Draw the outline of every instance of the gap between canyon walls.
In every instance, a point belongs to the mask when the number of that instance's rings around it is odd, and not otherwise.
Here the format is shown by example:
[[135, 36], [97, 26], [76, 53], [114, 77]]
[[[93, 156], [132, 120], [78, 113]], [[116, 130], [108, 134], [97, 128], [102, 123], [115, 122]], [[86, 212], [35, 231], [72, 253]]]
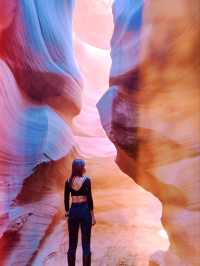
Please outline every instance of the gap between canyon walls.
[[[78, 155], [86, 161], [87, 174], [91, 177], [97, 224], [93, 227], [92, 238], [92, 265], [96, 266], [103, 265], [113, 266], [122, 264], [126, 265], [147, 266], [150, 255], [159, 249], [164, 250], [168, 249], [168, 238], [160, 222], [162, 206], [158, 199], [138, 186], [133, 180], [121, 171], [115, 162], [116, 153], [116, 149], [113, 144], [108, 138], [101, 124], [96, 105], [103, 95], [109, 89], [109, 77], [111, 65], [110, 48], [110, 43], [113, 32], [113, 17], [111, 8], [104, 4], [104, 1], [96, 1], [78, 0], [76, 3], [73, 18], [73, 28], [74, 36], [73, 40], [77, 62], [81, 71], [84, 85], [82, 95], [82, 108], [80, 114], [73, 119], [72, 125], [73, 131], [77, 145]], [[34, 262], [34, 266], [40, 261], [44, 261], [46, 266], [54, 266], [58, 261], [61, 266], [66, 264], [66, 249], [68, 246], [68, 236], [66, 223], [61, 219], [47, 239]], [[82, 259], [81, 242], [79, 238], [77, 254], [77, 265], [81, 265]], [[56, 238], [58, 243], [53, 243]], [[48, 246], [52, 247], [51, 253]]]
[[[109, 87], [109, 76], [111, 64], [110, 49], [110, 42], [113, 31], [113, 19], [111, 10], [101, 1], [89, 1], [77, 0], [73, 17], [74, 41], [75, 55], [82, 74], [84, 85], [82, 96], [82, 108], [80, 114], [73, 119], [72, 127], [77, 145], [78, 155], [86, 161], [87, 173], [92, 179], [93, 193], [97, 223], [93, 229], [92, 236], [92, 265], [96, 266], [103, 265], [115, 266], [120, 264], [141, 266], [148, 265], [150, 255], [159, 249], [164, 250], [168, 249], [168, 241], [167, 236], [160, 222], [162, 206], [158, 200], [140, 187], [129, 177], [123, 173], [115, 163], [116, 149], [112, 142], [109, 139], [102, 127], [96, 105], [97, 103]], [[34, 262], [35, 266], [41, 261], [45, 262], [45, 265], [52, 266], [57, 264], [62, 265], [66, 265], [66, 250], [68, 246], [68, 236], [66, 223], [61, 219], [45, 242]], [[80, 265], [82, 260], [81, 242], [79, 237], [77, 256], [77, 264]], [[51, 252], [47, 247], [51, 246]]]
[[[95, 206], [98, 224], [93, 230], [94, 262], [102, 261], [111, 265], [116, 265], [121, 262], [127, 263], [127, 265], [147, 265], [149, 257], [152, 253], [160, 249], [166, 250], [168, 246], [168, 241], [167, 236], [160, 222], [161, 214], [161, 204], [155, 197], [141, 188], [129, 177], [123, 173], [115, 163], [116, 149], [105, 133], [102, 127], [96, 105], [103, 95], [109, 89], [109, 78], [111, 65], [110, 48], [110, 43], [114, 28], [111, 6], [106, 5], [101, 1], [92, 1], [94, 5], [90, 5], [90, 1], [84, 1], [80, 0], [76, 2], [75, 11], [73, 18], [74, 22], [74, 43], [76, 58], [82, 74], [84, 82], [83, 97], [83, 103], [81, 113], [73, 121], [73, 129], [79, 148], [80, 155], [86, 160], [88, 173], [91, 176], [93, 184]], [[107, 242], [103, 244], [104, 233], [107, 240]], [[102, 242], [100, 247], [98, 242]]]

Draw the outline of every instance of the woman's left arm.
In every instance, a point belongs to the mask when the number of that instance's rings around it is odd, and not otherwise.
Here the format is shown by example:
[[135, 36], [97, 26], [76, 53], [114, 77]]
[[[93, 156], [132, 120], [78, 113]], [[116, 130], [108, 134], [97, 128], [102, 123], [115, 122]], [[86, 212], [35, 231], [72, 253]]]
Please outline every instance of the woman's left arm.
[[88, 198], [88, 203], [92, 217], [92, 225], [95, 225], [96, 224], [96, 220], [94, 214], [94, 207], [92, 194], [91, 181], [88, 177], [88, 196], [87, 194]]

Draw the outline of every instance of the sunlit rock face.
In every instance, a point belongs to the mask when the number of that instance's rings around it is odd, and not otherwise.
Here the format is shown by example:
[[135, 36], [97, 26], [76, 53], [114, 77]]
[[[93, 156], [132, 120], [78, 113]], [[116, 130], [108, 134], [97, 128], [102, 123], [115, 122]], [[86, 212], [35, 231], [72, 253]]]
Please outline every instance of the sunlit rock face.
[[169, 236], [170, 246], [166, 253], [158, 252], [150, 258], [150, 265], [195, 266], [199, 265], [200, 257], [200, 226], [199, 197], [200, 181], [199, 177], [200, 163], [199, 149], [200, 145], [200, 132], [199, 113], [200, 109], [199, 76], [199, 20], [199, 2], [195, 0], [191, 6], [191, 1], [175, 1], [172, 6], [170, 1], [123, 1], [116, 0], [113, 5], [114, 29], [111, 46], [112, 65], [110, 75], [110, 88], [97, 104], [101, 118], [102, 124], [108, 136], [117, 149], [116, 161], [121, 170], [134, 179], [137, 183], [160, 199], [163, 206], [162, 223]]
[[[77, 154], [87, 161], [87, 173], [92, 178], [97, 225], [93, 228], [92, 243], [92, 265], [129, 265], [146, 266], [149, 255], [159, 248], [163, 250], [167, 248], [168, 244], [159, 221], [162, 207], [155, 198], [126, 177], [113, 162], [116, 151], [114, 145], [110, 142], [102, 129], [95, 105], [107, 88], [110, 64], [109, 45], [113, 24], [110, 7], [112, 0], [77, 0], [74, 23], [74, 45], [84, 82], [83, 106], [80, 101], [82, 81], [74, 59], [71, 24], [74, 1], [41, 0], [12, 1], [0, 1], [0, 111], [1, 115], [0, 136], [0, 264], [5, 266], [44, 265], [67, 265], [66, 254], [68, 243], [67, 223], [64, 217], [63, 195], [64, 181], [70, 172], [71, 161]], [[181, 251], [179, 238], [184, 229], [183, 248], [191, 237], [198, 240], [198, 226], [195, 230], [197, 237], [185, 229], [183, 214], [191, 211], [191, 224], [195, 229], [194, 208], [198, 208], [197, 196], [188, 176], [196, 176], [190, 172], [192, 160], [196, 172], [193, 149], [198, 150], [198, 145], [187, 144], [192, 149], [182, 148], [182, 144], [177, 142], [180, 136], [187, 137], [188, 133], [175, 126], [178, 135], [171, 140], [168, 133], [172, 130], [171, 123], [184, 125], [174, 114], [174, 104], [170, 107], [173, 112], [161, 112], [160, 101], [169, 94], [167, 85], [172, 62], [167, 70], [165, 64], [161, 65], [167, 74], [158, 81], [160, 74], [160, 66], [154, 70], [152, 57], [159, 61], [161, 51], [156, 55], [157, 48], [166, 47], [159, 44], [156, 31], [154, 36], [152, 30], [158, 23], [153, 21], [157, 14], [162, 11], [161, 21], [167, 13], [166, 6], [145, 7], [145, 13], [140, 1], [115, 1], [113, 8], [115, 27], [112, 42], [112, 63], [110, 84], [114, 86], [100, 103], [101, 117], [105, 129], [118, 150], [117, 162], [121, 169], [140, 184], [162, 200], [166, 209], [162, 220], [168, 232], [173, 250]], [[181, 256], [170, 252], [170, 256], [161, 256], [159, 252], [154, 259], [162, 265], [184, 265]], [[144, 84], [154, 83], [167, 88], [164, 96], [152, 85], [148, 94]], [[186, 96], [182, 106], [183, 117], [187, 114], [193, 119], [194, 110], [185, 112], [185, 104], [190, 102]], [[185, 187], [183, 192], [182, 166], [187, 169], [185, 176]], [[77, 265], [81, 265], [81, 249], [79, 245], [77, 257]], [[173, 77], [177, 81], [176, 94], [180, 85], [177, 74]], [[177, 212], [179, 220], [181, 233], [177, 232]], [[189, 123], [190, 131], [194, 126], [186, 117], [185, 123]], [[72, 118], [81, 110], [81, 114], [71, 122]], [[177, 164], [181, 159], [182, 163], [178, 171]], [[161, 122], [167, 118], [166, 128]], [[174, 170], [168, 166], [174, 167], [177, 178], [173, 176]], [[169, 95], [176, 101], [177, 95]], [[186, 188], [192, 190], [192, 194], [187, 192]], [[183, 207], [183, 200], [189, 204]], [[171, 48], [162, 51], [166, 54]], [[169, 102], [165, 106], [168, 111]], [[172, 225], [172, 215], [175, 221]], [[178, 259], [182, 261], [174, 264]]]
[[1, 171], [1, 177], [7, 178], [12, 176], [15, 179], [22, 179], [30, 175], [33, 171], [34, 167], [43, 162], [47, 162], [50, 160], [57, 160], [70, 152], [75, 144], [71, 129], [64, 121], [52, 108], [47, 105], [39, 105], [32, 103], [22, 96], [11, 72], [7, 65], [0, 59], [0, 88], [1, 102], [0, 106], [1, 118], [1, 128], [0, 135], [1, 141], [0, 143], [1, 159], [0, 167]]
[[[71, 29], [72, 19], [72, 12], [74, 5], [74, 0], [67, 1], [61, 0], [58, 5], [57, 1], [38, 1], [32, 0], [27, 4], [26, 0], [18, 2], [14, 0], [12, 4], [1, 4], [4, 11], [2, 11], [2, 27], [0, 53], [2, 59], [9, 65], [22, 92], [32, 100], [38, 102], [47, 103], [56, 108], [63, 113], [67, 110], [72, 116], [79, 112], [81, 104], [80, 94], [81, 88], [81, 77], [74, 59], [74, 53], [72, 47], [72, 33]], [[10, 20], [7, 19], [7, 14], [10, 14]], [[56, 13], [51, 11], [56, 9]]]
[[[74, 29], [76, 33], [83, 42], [88, 44], [94, 47], [104, 49], [110, 49], [110, 38], [112, 34], [113, 30], [113, 21], [112, 12], [111, 8], [113, 0], [76, 0], [76, 7], [74, 15]], [[85, 10], [85, 12], [82, 11]]]
[[60, 216], [60, 206], [63, 206], [63, 200], [60, 196], [60, 192], [63, 188], [64, 180], [69, 173], [69, 167], [73, 158], [77, 155], [74, 137], [70, 125], [72, 118], [80, 112], [82, 83], [80, 74], [75, 62], [72, 46], [72, 14], [74, 1], [18, 1], [0, 1], [0, 136], [0, 249], [0, 265], [31, 265], [45, 238]]

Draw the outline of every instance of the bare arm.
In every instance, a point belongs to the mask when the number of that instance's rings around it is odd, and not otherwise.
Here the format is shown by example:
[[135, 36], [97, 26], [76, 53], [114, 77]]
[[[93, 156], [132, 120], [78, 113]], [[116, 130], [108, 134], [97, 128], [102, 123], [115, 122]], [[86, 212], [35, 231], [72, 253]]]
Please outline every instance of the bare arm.
[[65, 182], [64, 197], [64, 204], [66, 213], [70, 212], [69, 211], [69, 197], [70, 193], [69, 186], [69, 182], [67, 181]]
[[92, 192], [91, 185], [91, 181], [92, 180], [88, 179], [88, 193], [87, 197], [88, 199], [88, 203], [92, 217], [92, 225], [95, 225], [96, 224], [96, 220], [94, 214], [94, 212], [93, 207], [94, 209], [93, 202]]

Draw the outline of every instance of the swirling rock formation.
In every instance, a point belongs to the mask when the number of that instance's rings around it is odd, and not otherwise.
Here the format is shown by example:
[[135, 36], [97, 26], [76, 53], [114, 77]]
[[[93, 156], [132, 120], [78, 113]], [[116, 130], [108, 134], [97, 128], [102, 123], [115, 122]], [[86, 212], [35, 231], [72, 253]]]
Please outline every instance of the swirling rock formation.
[[[72, 159], [77, 153], [77, 143], [79, 152], [87, 161], [87, 169], [93, 180], [94, 188], [95, 208], [98, 222], [98, 226], [94, 229], [92, 244], [94, 252], [92, 260], [93, 265], [135, 264], [139, 266], [144, 266], [149, 256], [158, 246], [165, 249], [168, 244], [167, 240], [160, 236], [161, 225], [158, 219], [160, 215], [160, 204], [152, 197], [137, 186], [122, 173], [112, 160], [116, 151], [113, 144], [108, 140], [101, 126], [95, 104], [107, 88], [110, 63], [108, 44], [113, 27], [111, 9], [105, 7], [109, 1], [99, 1], [81, 0], [77, 1], [74, 24], [75, 33], [74, 38], [76, 56], [80, 64], [80, 68], [84, 76], [84, 84], [83, 105], [79, 116], [71, 122], [72, 118], [80, 111], [81, 87], [82, 83], [73, 58], [71, 21], [73, 1], [16, 1], [0, 1], [0, 91], [1, 95], [0, 106], [1, 117], [0, 130], [0, 245], [0, 264], [21, 266], [28, 265], [66, 265], [66, 252], [68, 244], [66, 219], [64, 218], [63, 189], [64, 180], [69, 173], [69, 168]], [[77, 262], [81, 262], [81, 255], [78, 248]], [[153, 214], [149, 211], [152, 207], [156, 210]], [[73, 138], [72, 129], [76, 136]], [[131, 237], [133, 233], [137, 239]], [[144, 213], [147, 220], [143, 219]]]
[[1, 115], [0, 128], [0, 193], [1, 197], [0, 214], [1, 228], [0, 261], [0, 265], [31, 265], [46, 236], [54, 225], [59, 216], [61, 203], [59, 193], [63, 185], [68, 169], [69, 164], [76, 153], [76, 145], [70, 125], [72, 118], [80, 112], [82, 83], [80, 74], [74, 59], [72, 43], [72, 14], [74, 1], [25, 1], [0, 1], [0, 111]]
[[113, 5], [114, 31], [111, 43], [111, 49], [112, 65], [110, 75], [110, 88], [97, 104], [103, 126], [108, 136], [117, 149], [116, 161], [119, 167], [138, 184], [155, 195], [162, 202], [163, 208], [161, 221], [169, 236], [170, 246], [166, 253], [158, 252], [150, 258], [150, 265], [175, 266], [198, 266], [200, 261], [200, 214], [199, 210], [200, 168], [200, 133], [199, 113], [200, 109], [199, 50], [199, 26], [200, 17], [197, 11], [199, 7], [199, 1], [193, 1], [192, 6], [190, 1], [177, 1], [173, 2], [169, 1], [138, 1], [128, 0], [124, 1], [116, 0]]
[[0, 53], [1, 57], [9, 66], [13, 73], [21, 91], [27, 95], [31, 100], [48, 104], [66, 113], [66, 109], [72, 116], [80, 111], [80, 104], [81, 77], [74, 59], [74, 54], [72, 46], [72, 12], [74, 5], [74, 1], [60, 1], [59, 4], [55, 1], [47, 2], [49, 1], [38, 1], [32, 0], [27, 3], [27, 1], [13, 1], [12, 5], [8, 4], [2, 7], [10, 16], [10, 21], [5, 29], [6, 19], [1, 23], [4, 28], [1, 34], [1, 40]]
[[[159, 236], [161, 226], [158, 220], [160, 216], [160, 204], [151, 196], [128, 179], [112, 161], [116, 150], [106, 137], [100, 125], [95, 106], [98, 97], [102, 95], [105, 89], [110, 61], [108, 57], [109, 49], [108, 41], [113, 25], [109, 11], [103, 8], [109, 1], [78, 0], [77, 13], [74, 25], [76, 33], [74, 37], [75, 44], [85, 83], [84, 106], [81, 106], [81, 93], [82, 81], [74, 59], [71, 24], [74, 1], [54, 0], [0, 1], [0, 111], [1, 115], [0, 134], [0, 265], [30, 265], [66, 265], [67, 233], [66, 221], [63, 216], [63, 188], [64, 180], [69, 173], [71, 161], [77, 153], [77, 142], [80, 154], [87, 159], [87, 166], [94, 181], [95, 206], [97, 214], [98, 226], [94, 228], [93, 248], [94, 252], [93, 265], [131, 265], [144, 266], [150, 254], [159, 247], [164, 250], [167, 245], [167, 240]], [[175, 241], [178, 234], [171, 235], [177, 230], [177, 208], [182, 216], [183, 201], [188, 203], [188, 207], [183, 210], [194, 214], [194, 206], [184, 199], [190, 193], [181, 193], [182, 179], [178, 188], [169, 184], [174, 183], [171, 166], [182, 158], [184, 163], [189, 155], [192, 161], [195, 157], [193, 151], [182, 147], [175, 137], [171, 140], [167, 134], [167, 127], [163, 128], [161, 123], [164, 113], [159, 113], [160, 109], [152, 99], [159, 101], [164, 98], [159, 88], [169, 76], [168, 70], [161, 80], [157, 81], [158, 69], [152, 76], [152, 66], [150, 56], [144, 54], [145, 62], [140, 59], [141, 53], [146, 51], [152, 35], [152, 17], [148, 18], [149, 10], [161, 10], [159, 6], [148, 8], [145, 17], [150, 20], [143, 23], [141, 14], [142, 8], [139, 1], [118, 1], [114, 2], [114, 20], [116, 24], [112, 42], [112, 66], [111, 83], [114, 87], [108, 92], [99, 105], [101, 110], [102, 120], [110, 138], [118, 149], [117, 161], [122, 170], [133, 178], [140, 184], [162, 200], [166, 207], [162, 221], [166, 226], [174, 249], [180, 250], [180, 241]], [[161, 50], [162, 45], [158, 44], [158, 48], [149, 50], [150, 55], [161, 63], [161, 55], [169, 50]], [[149, 77], [159, 87], [155, 94], [153, 84], [148, 93], [143, 85]], [[171, 255], [163, 258], [165, 265], [173, 265], [174, 261], [167, 263]], [[190, 182], [185, 175], [185, 186], [191, 190]], [[163, 172], [156, 166], [167, 167], [169, 173]], [[72, 122], [72, 118], [79, 112], [82, 107], [81, 115]], [[160, 22], [168, 11], [164, 7]], [[172, 208], [175, 222], [173, 227], [171, 222]], [[159, 252], [155, 260], [162, 260]], [[173, 123], [180, 121], [175, 116]], [[197, 203], [194, 192], [193, 203]], [[169, 115], [167, 125], [171, 125]], [[76, 135], [74, 140], [71, 128]], [[157, 175], [166, 181], [158, 180]], [[145, 67], [139, 67], [142, 61]], [[183, 114], [187, 110], [182, 106]], [[177, 98], [170, 94], [172, 100]], [[193, 215], [191, 220], [194, 229]], [[148, 111], [149, 119], [145, 119]], [[185, 157], [183, 150], [188, 152]], [[192, 110], [189, 115], [196, 113]], [[140, 49], [143, 44], [147, 46]]]

